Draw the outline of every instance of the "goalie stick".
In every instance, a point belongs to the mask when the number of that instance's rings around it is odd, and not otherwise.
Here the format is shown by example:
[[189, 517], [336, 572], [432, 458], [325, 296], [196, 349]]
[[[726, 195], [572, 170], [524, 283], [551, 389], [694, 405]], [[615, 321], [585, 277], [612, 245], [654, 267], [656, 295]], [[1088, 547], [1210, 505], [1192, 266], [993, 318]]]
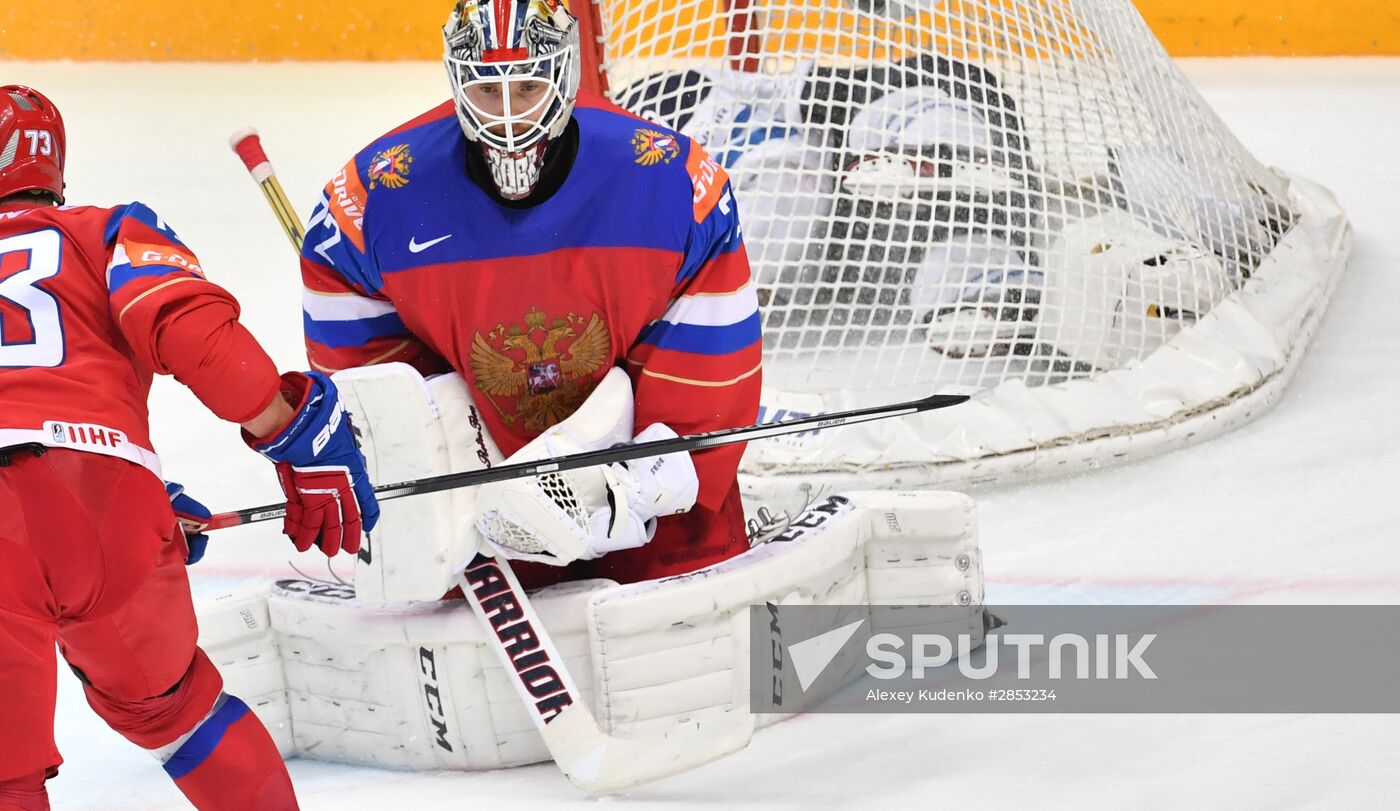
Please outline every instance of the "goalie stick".
[[[633, 738], [610, 736], [599, 727], [514, 573], [504, 560], [479, 554], [456, 579], [473, 611], [483, 624], [511, 682], [558, 767], [576, 787], [590, 793], [614, 792], [692, 769], [743, 748], [752, 736], [755, 720], [740, 708], [700, 710], [672, 725], [664, 732]], [[960, 395], [943, 395], [901, 404], [635, 444], [541, 461], [436, 477], [376, 488], [379, 498], [392, 498], [685, 450], [695, 450], [766, 437], [874, 420], [955, 405], [969, 399]], [[263, 150], [256, 131], [249, 129], [236, 133], [229, 143], [262, 189], [292, 244], [299, 250], [304, 234]], [[265, 507], [213, 516], [208, 530], [284, 516], [285, 504]]]
[[272, 166], [263, 149], [258, 133], [252, 128], [246, 128], [233, 134], [230, 139], [230, 145], [242, 161], [250, 174], [262, 190], [265, 198], [289, 240], [299, 253], [304, 239], [304, 232], [289, 199], [276, 176]]
[[747, 746], [754, 729], [754, 718], [738, 706], [731, 710], [714, 707], [697, 711], [669, 726], [665, 731], [632, 738], [609, 735], [599, 727], [512, 570], [504, 560], [478, 554], [457, 581], [492, 642], [517, 693], [558, 767], [576, 787], [593, 794], [613, 792], [696, 768]]

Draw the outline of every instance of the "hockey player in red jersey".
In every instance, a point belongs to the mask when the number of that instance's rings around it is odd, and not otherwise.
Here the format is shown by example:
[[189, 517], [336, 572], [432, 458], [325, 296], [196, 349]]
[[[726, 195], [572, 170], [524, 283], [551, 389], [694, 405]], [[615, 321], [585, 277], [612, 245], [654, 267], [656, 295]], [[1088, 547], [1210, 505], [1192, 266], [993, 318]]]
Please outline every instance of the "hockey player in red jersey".
[[[492, 438], [506, 456], [516, 453], [574, 412], [613, 367], [624, 367], [632, 380], [634, 407], [628, 435], [643, 440], [752, 424], [757, 417], [761, 359], [760, 316], [735, 204], [724, 170], [691, 140], [579, 90], [580, 60], [577, 21], [555, 0], [462, 0], [443, 29], [453, 99], [379, 138], [355, 156], [330, 183], [309, 224], [302, 254], [307, 347], [312, 365], [326, 371], [403, 360], [426, 374], [454, 370], [462, 375]], [[748, 547], [736, 477], [741, 445], [578, 472], [592, 479], [562, 496], [537, 479], [480, 487], [478, 527], [501, 555], [570, 566], [566, 578], [603, 577], [629, 582], [686, 572], [732, 557]], [[540, 525], [508, 516], [510, 502], [557, 514], [570, 537], [543, 537]], [[533, 585], [560, 578], [560, 571], [521, 566], [522, 580]]]
[[115, 731], [154, 754], [187, 798], [199, 809], [296, 809], [292, 785], [275, 745], [257, 718], [236, 697], [222, 693], [222, 678], [196, 643], [196, 626], [185, 567], [203, 552], [199, 523], [209, 512], [162, 478], [160, 462], [149, 441], [146, 400], [153, 373], [172, 374], [217, 415], [243, 426], [245, 441], [274, 462], [289, 503], [285, 529], [299, 549], [354, 552], [379, 511], [334, 386], [319, 373], [278, 375], [269, 357], [238, 321], [238, 305], [229, 294], [206, 279], [196, 257], [152, 210], [138, 203], [109, 208], [63, 206], [66, 137], [61, 117], [51, 101], [29, 87], [0, 86], [0, 506], [0, 675], [0, 809], [48, 809], [45, 783], [61, 762], [52, 734], [56, 692], [55, 644], [84, 687], [90, 705]]

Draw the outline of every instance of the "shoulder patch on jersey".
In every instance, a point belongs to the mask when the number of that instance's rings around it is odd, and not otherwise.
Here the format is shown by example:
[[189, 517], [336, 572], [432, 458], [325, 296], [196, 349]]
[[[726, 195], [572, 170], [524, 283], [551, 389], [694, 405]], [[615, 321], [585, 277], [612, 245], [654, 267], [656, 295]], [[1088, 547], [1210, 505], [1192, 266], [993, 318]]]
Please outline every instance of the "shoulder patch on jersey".
[[367, 192], [359, 176], [354, 159], [330, 181], [327, 190], [330, 211], [340, 229], [362, 253], [365, 249], [364, 224]]
[[668, 164], [680, 154], [680, 143], [676, 135], [645, 128], [637, 128], [632, 138], [631, 142], [636, 154], [635, 162], [640, 165], [649, 166], [659, 164]]
[[127, 240], [122, 243], [122, 247], [126, 254], [129, 263], [134, 269], [154, 265], [176, 267], [190, 272], [202, 278], [206, 277], [195, 255], [171, 245], [141, 243]]
[[371, 159], [368, 166], [369, 188], [373, 190], [380, 185], [392, 189], [402, 188], [409, 183], [409, 174], [414, 160], [408, 143], [404, 143], [388, 148], [377, 153]]
[[687, 168], [693, 187], [694, 218], [697, 223], [704, 221], [718, 204], [726, 215], [729, 204], [725, 190], [728, 180], [727, 172], [699, 145], [692, 140], [687, 161]]

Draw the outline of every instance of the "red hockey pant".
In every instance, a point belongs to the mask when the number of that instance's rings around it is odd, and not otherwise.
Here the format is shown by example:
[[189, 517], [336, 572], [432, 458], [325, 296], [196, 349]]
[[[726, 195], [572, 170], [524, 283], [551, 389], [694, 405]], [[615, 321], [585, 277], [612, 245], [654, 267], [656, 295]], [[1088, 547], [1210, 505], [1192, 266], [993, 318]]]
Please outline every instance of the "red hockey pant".
[[84, 685], [89, 704], [112, 727], [140, 747], [151, 749], [168, 745], [195, 726], [211, 709], [222, 688], [222, 678], [196, 645], [196, 623], [184, 564], [185, 548], [162, 483], [146, 469], [122, 460], [88, 453], [55, 449], [38, 458], [26, 451], [13, 452], [11, 465], [0, 468], [0, 686], [0, 782], [52, 769], [62, 762], [52, 737], [56, 692], [55, 644]]

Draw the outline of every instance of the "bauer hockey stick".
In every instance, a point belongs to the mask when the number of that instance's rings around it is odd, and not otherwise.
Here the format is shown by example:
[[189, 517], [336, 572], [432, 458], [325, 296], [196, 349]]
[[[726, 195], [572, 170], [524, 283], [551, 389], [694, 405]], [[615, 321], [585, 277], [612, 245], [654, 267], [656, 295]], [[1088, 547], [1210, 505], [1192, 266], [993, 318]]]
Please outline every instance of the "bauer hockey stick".
[[[613, 447], [531, 462], [509, 464], [478, 470], [446, 474], [376, 487], [375, 494], [380, 501], [531, 476], [535, 476], [683, 451], [688, 452], [761, 439], [891, 418], [954, 406], [971, 399], [965, 395], [934, 395], [919, 400], [770, 423], [753, 425]], [[285, 515], [285, 504], [272, 504], [212, 516], [207, 529], [219, 529], [280, 518]]]
[[[576, 787], [591, 793], [613, 792], [696, 768], [746, 746], [754, 730], [754, 718], [740, 708], [700, 710], [674, 723], [664, 732], [633, 738], [610, 736], [599, 727], [514, 573], [504, 560], [478, 554], [456, 581], [485, 629], [521, 701], [558, 767]], [[669, 439], [583, 453], [535, 463], [510, 465], [377, 488], [379, 498], [392, 498], [685, 450], [695, 450], [749, 440], [891, 417], [955, 405], [967, 400], [967, 396], [934, 396], [909, 403]], [[299, 250], [303, 235], [254, 131], [245, 129], [230, 142], [263, 189], [294, 246]], [[209, 530], [284, 516], [284, 504], [213, 516]]]

